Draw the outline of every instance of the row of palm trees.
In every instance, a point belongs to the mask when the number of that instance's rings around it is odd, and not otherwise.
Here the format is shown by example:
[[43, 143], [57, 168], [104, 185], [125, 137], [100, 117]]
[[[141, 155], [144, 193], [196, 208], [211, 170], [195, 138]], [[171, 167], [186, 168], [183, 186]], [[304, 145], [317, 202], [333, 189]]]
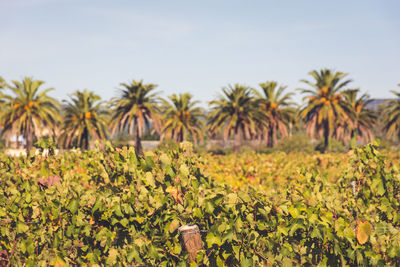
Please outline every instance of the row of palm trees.
[[[260, 84], [260, 90], [237, 84], [224, 87], [220, 96], [209, 103], [210, 110], [206, 111], [199, 106], [199, 102], [192, 99], [192, 95], [188, 93], [170, 96], [168, 100], [162, 99], [156, 91], [157, 85], [134, 80], [129, 83], [122, 83], [119, 95], [105, 103], [96, 93], [85, 90], [74, 92], [63, 105], [47, 94], [52, 89], [38, 90], [45, 82], [26, 78], [21, 82], [12, 80], [11, 84], [0, 78], [0, 117], [1, 135], [8, 140], [13, 136], [23, 135], [28, 151], [32, 148], [34, 138], [45, 134], [58, 137], [60, 144], [65, 147], [80, 147], [87, 150], [91, 141], [98, 139], [105, 139], [113, 135], [129, 134], [134, 135], [137, 152], [142, 153], [141, 139], [144, 133], [150, 129], [160, 134], [161, 139], [170, 138], [178, 142], [190, 139], [195, 143], [201, 142], [206, 135], [213, 137], [220, 135], [225, 139], [234, 138], [234, 148], [238, 150], [243, 139], [256, 140], [271, 147], [275, 145], [278, 138], [285, 138], [302, 123], [310, 137], [323, 138], [325, 152], [329, 147], [329, 142], [331, 138], [352, 143], [372, 140], [374, 136], [372, 131], [377, 119], [375, 112], [366, 108], [370, 100], [367, 94], [359, 95], [359, 89], [349, 89], [348, 85], [351, 81], [345, 73], [323, 69], [319, 71], [314, 70], [309, 73], [313, 80], [301, 80], [308, 88], [298, 89], [305, 95], [302, 106], [298, 107], [292, 100], [293, 92], [285, 93], [287, 88], [272, 81]], [[383, 112], [384, 129], [389, 136], [400, 133], [400, 102], [396, 99], [388, 102]], [[399, 100], [400, 93], [394, 92]]]

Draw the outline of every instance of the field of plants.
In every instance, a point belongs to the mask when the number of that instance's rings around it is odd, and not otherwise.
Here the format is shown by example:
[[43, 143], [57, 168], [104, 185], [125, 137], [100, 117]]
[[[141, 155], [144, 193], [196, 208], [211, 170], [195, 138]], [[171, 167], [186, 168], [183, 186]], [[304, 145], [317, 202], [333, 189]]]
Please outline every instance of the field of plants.
[[58, 155], [11, 158], [0, 154], [0, 266], [29, 266], [108, 265], [185, 266], [189, 264], [188, 255], [181, 247], [178, 228], [183, 225], [197, 224], [201, 230], [204, 249], [200, 250], [193, 265], [220, 266], [280, 266], [349, 265], [400, 266], [400, 186], [399, 155], [380, 152], [374, 143], [345, 154], [324, 154], [278, 153], [266, 154], [248, 153], [224, 155], [199, 155], [193, 152], [191, 143], [182, 143], [179, 148], [167, 151], [155, 150], [138, 157], [133, 147], [118, 149], [107, 143], [104, 148]]

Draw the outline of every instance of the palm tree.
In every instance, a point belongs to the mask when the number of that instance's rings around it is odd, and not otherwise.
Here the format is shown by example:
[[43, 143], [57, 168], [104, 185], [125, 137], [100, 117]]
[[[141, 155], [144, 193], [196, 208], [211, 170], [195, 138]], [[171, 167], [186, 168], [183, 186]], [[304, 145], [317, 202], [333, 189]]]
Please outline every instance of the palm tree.
[[208, 124], [211, 135], [223, 129], [223, 136], [225, 140], [230, 136], [234, 135], [234, 147], [235, 151], [238, 151], [242, 140], [242, 136], [248, 139], [254, 136], [257, 131], [257, 127], [263, 119], [259, 108], [258, 107], [258, 102], [250, 88], [236, 83], [235, 85], [222, 88], [223, 96], [220, 96], [218, 100], [211, 101], [212, 110], [208, 115]]
[[373, 99], [370, 99], [368, 94], [364, 94], [357, 98], [357, 95], [360, 89], [351, 89], [343, 91], [344, 100], [348, 103], [352, 110], [350, 120], [349, 126], [351, 145], [354, 149], [357, 140], [362, 141], [370, 141], [374, 139], [374, 135], [372, 129], [374, 125], [377, 118], [375, 114], [372, 110], [368, 109], [367, 106]]
[[319, 136], [323, 135], [324, 141], [324, 151], [327, 151], [329, 147], [329, 139], [332, 135], [335, 126], [341, 121], [348, 120], [351, 110], [348, 104], [344, 101], [341, 93], [344, 88], [352, 80], [343, 80], [347, 75], [346, 73], [338, 72], [333, 72], [328, 69], [323, 69], [319, 71], [314, 70], [309, 73], [315, 81], [312, 82], [305, 80], [300, 81], [308, 85], [313, 89], [299, 89], [304, 93], [308, 94], [303, 100], [308, 98], [308, 102], [300, 111], [300, 116], [305, 122], [306, 129], [308, 134], [313, 137], [316, 131]]
[[[5, 95], [0, 91], [0, 110], [4, 110], [6, 109], [5, 102]], [[0, 78], [0, 90], [5, 88], [7, 87], [6, 81], [1, 77]], [[2, 130], [4, 127], [3, 128], [3, 123], [1, 120], [0, 122], [0, 126]]]
[[273, 81], [268, 82], [259, 84], [262, 89], [263, 95], [256, 91], [260, 101], [260, 107], [264, 113], [266, 120], [266, 128], [268, 132], [267, 136], [268, 143], [268, 147], [274, 147], [276, 137], [278, 132], [283, 138], [288, 136], [288, 131], [287, 126], [294, 118], [296, 113], [295, 109], [291, 107], [294, 103], [289, 101], [293, 94], [294, 93], [289, 93], [283, 94], [286, 87], [284, 86], [277, 87], [277, 82]]
[[[8, 87], [8, 86], [5, 80], [1, 77], [0, 78], [0, 89], [3, 89]], [[4, 102], [4, 95], [1, 91], [0, 93], [0, 105], [3, 104]], [[0, 109], [4, 109], [1, 106], [0, 107]]]
[[192, 94], [187, 93], [177, 95], [175, 94], [169, 97], [171, 103], [165, 100], [163, 106], [163, 112], [165, 120], [163, 124], [163, 127], [161, 132], [163, 136], [170, 138], [178, 142], [186, 141], [188, 135], [190, 134], [195, 144], [197, 144], [198, 140], [203, 141], [203, 134], [204, 124], [202, 120], [204, 116], [203, 109], [196, 106], [200, 101], [192, 101]]
[[6, 87], [6, 83], [4, 79], [0, 76], [0, 89], [2, 89]]
[[121, 91], [121, 95], [113, 101], [112, 133], [128, 131], [128, 134], [135, 134], [135, 149], [138, 154], [142, 154], [141, 138], [146, 128], [149, 129], [151, 123], [156, 131], [160, 133], [160, 125], [158, 116], [159, 110], [158, 106], [159, 98], [156, 93], [153, 92], [157, 85], [153, 84], [144, 84], [142, 80], [138, 81], [133, 80], [131, 83], [121, 83], [122, 88]]
[[16, 81], [12, 81], [12, 85], [6, 86], [11, 90], [12, 95], [5, 94], [2, 96], [3, 100], [2, 109], [0, 116], [1, 123], [4, 128], [1, 134], [7, 136], [7, 139], [14, 135], [18, 136], [22, 135], [25, 140], [28, 153], [32, 147], [34, 138], [43, 134], [45, 130], [51, 130], [53, 136], [56, 127], [60, 117], [59, 112], [60, 106], [57, 100], [47, 95], [47, 93], [54, 89], [50, 88], [40, 91], [39, 92], [39, 87], [45, 83], [39, 80], [34, 80], [31, 78], [25, 77], [22, 82]]
[[[391, 91], [396, 97], [398, 99], [395, 99], [387, 100], [385, 104], [386, 104], [385, 108], [383, 110], [383, 125], [384, 125], [383, 129], [386, 133], [388, 137], [392, 137], [396, 135], [399, 139], [400, 137], [400, 92], [392, 91]], [[397, 85], [400, 86], [400, 84]]]
[[83, 91], [76, 91], [70, 96], [71, 100], [64, 102], [68, 103], [64, 109], [64, 120], [60, 140], [65, 147], [69, 147], [76, 146], [87, 150], [89, 147], [90, 140], [105, 139], [108, 133], [108, 126], [109, 112], [99, 96], [93, 92], [85, 90]]

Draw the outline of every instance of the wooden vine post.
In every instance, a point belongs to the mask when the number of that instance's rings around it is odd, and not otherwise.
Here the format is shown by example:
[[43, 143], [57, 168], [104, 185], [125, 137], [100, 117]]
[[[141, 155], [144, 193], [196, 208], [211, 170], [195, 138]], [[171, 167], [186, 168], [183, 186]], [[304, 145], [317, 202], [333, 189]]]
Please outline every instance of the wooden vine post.
[[197, 252], [203, 248], [203, 243], [201, 238], [200, 231], [197, 225], [185, 225], [178, 228], [179, 231], [181, 236], [181, 241], [182, 249], [186, 249], [187, 250], [189, 254], [189, 258], [190, 262], [194, 261], [196, 259], [197, 253]]

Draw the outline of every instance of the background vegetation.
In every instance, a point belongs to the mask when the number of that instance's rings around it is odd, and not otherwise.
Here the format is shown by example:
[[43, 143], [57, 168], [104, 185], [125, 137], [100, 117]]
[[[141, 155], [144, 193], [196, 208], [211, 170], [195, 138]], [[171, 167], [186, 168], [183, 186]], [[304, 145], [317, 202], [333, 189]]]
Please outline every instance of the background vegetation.
[[1, 134], [7, 147], [16, 138], [23, 136], [25, 148], [29, 151], [36, 140], [44, 136], [53, 137], [60, 148], [76, 148], [87, 149], [94, 146], [96, 140], [113, 140], [119, 145], [132, 138], [135, 142], [135, 148], [140, 155], [143, 151], [141, 141], [144, 137], [166, 139], [171, 139], [177, 142], [188, 140], [200, 145], [208, 144], [208, 148], [216, 150], [219, 146], [209, 140], [220, 140], [223, 147], [232, 142], [231, 146], [236, 152], [248, 145], [267, 152], [274, 148], [288, 152], [301, 150], [296, 142], [303, 142], [305, 151], [310, 151], [310, 146], [303, 135], [309, 136], [311, 144], [319, 151], [324, 152], [328, 151], [341, 152], [360, 143], [370, 142], [378, 136], [386, 142], [397, 142], [400, 135], [400, 93], [393, 91], [395, 99], [388, 100], [378, 107], [372, 108], [371, 100], [368, 95], [360, 93], [359, 89], [350, 88], [351, 81], [346, 73], [323, 69], [309, 72], [310, 80], [301, 80], [306, 88], [297, 89], [304, 95], [303, 103], [296, 105], [292, 100], [293, 92], [273, 81], [262, 82], [259, 89], [236, 84], [222, 88], [222, 94], [215, 100], [210, 99], [209, 109], [203, 109], [190, 94], [173, 94], [166, 100], [161, 98], [156, 85], [133, 80], [128, 83], [121, 83], [120, 93], [111, 100], [103, 101], [93, 92], [85, 90], [75, 92], [70, 99], [60, 103], [47, 95], [51, 88], [42, 90], [44, 82], [27, 77], [22, 82], [14, 81], [8, 83], [2, 78], [0, 82], [0, 122]]

